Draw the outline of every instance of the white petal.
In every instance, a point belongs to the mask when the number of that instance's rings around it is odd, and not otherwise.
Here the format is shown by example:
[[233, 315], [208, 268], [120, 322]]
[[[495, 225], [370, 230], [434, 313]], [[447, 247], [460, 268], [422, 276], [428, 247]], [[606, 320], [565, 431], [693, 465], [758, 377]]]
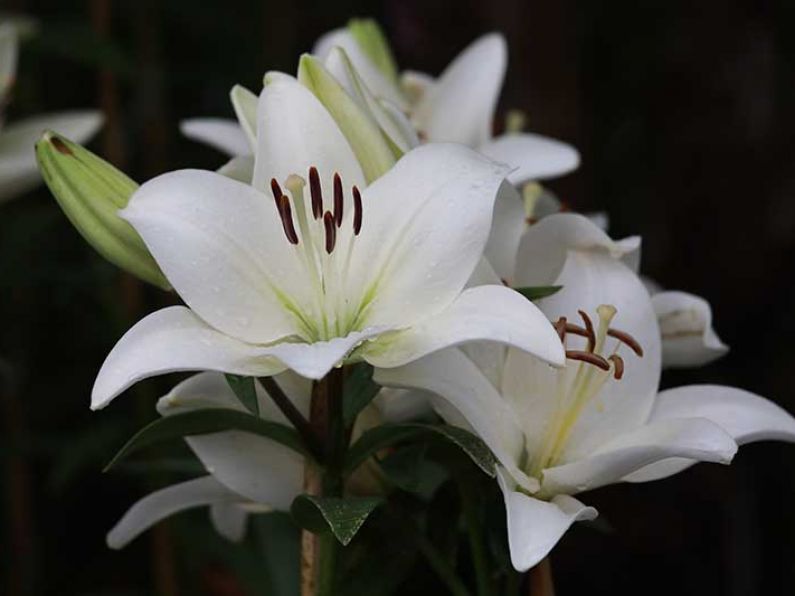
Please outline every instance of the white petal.
[[435, 83], [435, 77], [427, 73], [411, 70], [405, 70], [400, 73], [400, 86], [404, 94], [412, 105], [416, 105]]
[[737, 445], [730, 435], [719, 426], [705, 418], [679, 418], [654, 421], [645, 426], [617, 437], [597, 450], [589, 457], [544, 470], [542, 488], [543, 494], [573, 494], [620, 481], [623, 477], [648, 465], [672, 457], [684, 457], [701, 461], [728, 464], [736, 453]]
[[516, 264], [517, 252], [522, 235], [527, 227], [522, 199], [518, 192], [511, 184], [506, 181], [501, 186], [495, 202], [491, 230], [484, 254], [501, 279], [509, 283], [513, 280]]
[[363, 221], [360, 235], [356, 237], [350, 265], [348, 286], [362, 296], [374, 296], [365, 317], [367, 325], [401, 326], [443, 310], [461, 291], [482, 255], [489, 231], [494, 201], [505, 172], [503, 167], [460, 145], [432, 144], [419, 147], [406, 154], [393, 168], [362, 193]]
[[399, 423], [422, 417], [432, 413], [431, 395], [422, 390], [386, 388], [380, 390], [373, 402], [384, 422]]
[[691, 367], [704, 365], [727, 353], [728, 348], [720, 339], [712, 327], [712, 311], [707, 301], [697, 296], [679, 291], [665, 291], [655, 294], [651, 299], [659, 323], [662, 336], [663, 358], [663, 365], [667, 367]]
[[363, 349], [362, 356], [374, 366], [387, 368], [402, 365], [444, 348], [460, 345], [466, 342], [487, 341], [517, 347], [553, 364], [562, 365], [564, 361], [564, 351], [558, 336], [550, 322], [533, 303], [512, 289], [502, 286], [479, 286], [466, 290], [445, 310], [423, 323], [381, 338]]
[[423, 95], [413, 114], [416, 127], [432, 141], [457, 142], [473, 147], [479, 147], [491, 138], [492, 125], [494, 112], [506, 69], [507, 51], [505, 39], [501, 35], [492, 33], [481, 37], [461, 52], [439, 77], [434, 85]]
[[248, 514], [240, 505], [229, 503], [218, 503], [211, 505], [210, 511], [211, 519], [216, 531], [227, 539], [233, 542], [241, 542], [245, 535]]
[[507, 164], [514, 168], [507, 179], [513, 184], [518, 184], [531, 180], [543, 180], [558, 177], [573, 171], [579, 166], [580, 158], [578, 151], [572, 146], [563, 142], [536, 134], [528, 133], [513, 133], [502, 135], [481, 145], [478, 150], [493, 159]]
[[52, 130], [78, 143], [84, 142], [96, 133], [103, 121], [102, 114], [94, 111], [75, 111], [41, 115], [32, 117], [11, 123], [0, 130], [0, 202], [12, 198], [34, 187], [40, 180], [34, 147], [44, 130]]
[[245, 133], [238, 122], [234, 120], [219, 118], [198, 118], [181, 121], [180, 126], [180, 131], [185, 137], [208, 145], [232, 157], [251, 153], [251, 148]]
[[256, 376], [272, 375], [286, 369], [285, 365], [270, 356], [268, 349], [244, 343], [220, 333], [207, 325], [186, 307], [175, 306], [163, 309], [147, 316], [130, 329], [115, 346], [105, 361], [97, 377], [92, 392], [91, 409], [104, 408], [113, 398], [135, 383], [148, 377], [171, 372], [197, 370], [214, 370]]
[[[423, 390], [437, 394], [449, 404], [487, 444], [500, 462], [516, 480], [529, 490], [537, 490], [537, 482], [527, 476], [519, 469], [518, 462], [522, 454], [524, 439], [521, 431], [516, 422], [514, 412], [472, 362], [459, 350], [452, 349], [438, 352], [403, 367], [392, 369], [376, 369], [374, 379], [381, 385]], [[448, 410], [442, 409], [440, 413], [445, 414]]]
[[217, 173], [246, 184], [251, 184], [253, 176], [254, 164], [254, 160], [253, 155], [232, 157], [227, 163], [217, 170]]
[[239, 502], [243, 499], [210, 476], [206, 476], [171, 486], [157, 491], [143, 498], [131, 507], [107, 535], [107, 543], [110, 548], [121, 549], [140, 534], [158, 522], [175, 513], [198, 506], [227, 502], [230, 503]]
[[135, 227], [174, 288], [190, 307], [209, 324], [225, 333], [246, 341], [264, 343], [302, 332], [303, 326], [293, 312], [308, 312], [313, 298], [311, 282], [295, 248], [286, 238], [272, 198], [244, 184], [215, 173], [197, 170], [183, 170], [165, 174], [147, 182], [136, 191], [121, 215]]
[[[787, 411], [765, 398], [737, 388], [712, 385], [693, 385], [663, 391], [658, 396], [650, 420], [654, 421], [686, 417], [701, 417], [712, 421], [728, 432], [739, 445], [762, 440], [775, 440], [795, 442], [795, 420]], [[643, 482], [667, 477], [687, 468], [697, 462], [687, 459], [671, 459], [648, 466], [624, 479], [633, 482]]]
[[256, 188], [266, 190], [270, 188], [271, 179], [276, 179], [281, 185], [290, 175], [295, 174], [307, 181], [309, 168], [314, 166], [318, 170], [327, 204], [331, 200], [333, 175], [338, 172], [346, 189], [356, 184], [360, 189], [364, 188], [364, 175], [351, 147], [332, 117], [316, 97], [295, 79], [280, 77], [265, 86], [260, 96], [258, 109], [257, 148], [253, 183]]
[[378, 68], [362, 50], [352, 35], [345, 29], [339, 29], [328, 32], [315, 43], [312, 53], [325, 62], [332, 51], [335, 47], [343, 48], [360, 76], [368, 87], [377, 97], [385, 99], [403, 109], [407, 107], [406, 100], [398, 87], [382, 74]]
[[564, 534], [575, 521], [593, 520], [598, 514], [594, 508], [586, 506], [574, 498], [566, 495], [556, 496], [549, 502], [536, 499], [514, 489], [512, 484], [499, 472], [498, 477], [505, 501], [510, 555], [513, 567], [522, 573], [534, 566], [547, 556]]
[[241, 85], [235, 85], [230, 92], [230, 98], [239, 123], [248, 140], [249, 152], [253, 155], [257, 146], [257, 124], [258, 96]]
[[[210, 474], [234, 492], [254, 501], [279, 510], [287, 510], [295, 497], [301, 492], [303, 479], [303, 457], [289, 448], [258, 435], [237, 431], [226, 431], [187, 438], [187, 442]], [[165, 416], [212, 407], [230, 407], [237, 410], [243, 409], [221, 374], [205, 373], [190, 378], [176, 386], [170, 393], [158, 402], [158, 411]], [[260, 402], [272, 411], [274, 407], [263, 391], [258, 390]]]

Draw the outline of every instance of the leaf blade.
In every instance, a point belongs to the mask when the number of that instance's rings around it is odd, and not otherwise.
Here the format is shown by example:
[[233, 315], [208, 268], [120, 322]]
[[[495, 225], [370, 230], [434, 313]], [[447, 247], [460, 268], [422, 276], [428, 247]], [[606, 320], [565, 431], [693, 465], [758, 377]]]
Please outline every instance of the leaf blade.
[[356, 497], [350, 498], [326, 497], [307, 495], [298, 495], [291, 505], [291, 513], [301, 526], [312, 532], [317, 533], [330, 529], [334, 536], [343, 546], [347, 546], [362, 526], [374, 509], [383, 503], [383, 499], [376, 497]]

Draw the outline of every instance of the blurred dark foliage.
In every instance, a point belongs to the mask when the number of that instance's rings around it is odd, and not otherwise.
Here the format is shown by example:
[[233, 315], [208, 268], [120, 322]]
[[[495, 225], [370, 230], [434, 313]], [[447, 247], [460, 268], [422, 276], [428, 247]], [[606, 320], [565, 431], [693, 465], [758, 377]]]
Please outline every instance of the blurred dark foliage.
[[[1, 8], [28, 13], [40, 21], [39, 35], [24, 46], [10, 119], [43, 111], [95, 106], [110, 110], [105, 134], [90, 145], [139, 180], [183, 166], [217, 168], [223, 156], [179, 137], [177, 121], [194, 115], [232, 116], [227, 93], [236, 82], [258, 90], [264, 69], [294, 70], [297, 57], [321, 33], [356, 15], [377, 17], [389, 33], [401, 66], [437, 72], [476, 35], [492, 30], [504, 31], [510, 46], [510, 67], [499, 109], [525, 109], [531, 130], [574, 142], [584, 155], [581, 170], [549, 185], [575, 209], [609, 211], [613, 236], [640, 234], [644, 240], [643, 271], [664, 285], [706, 296], [713, 305], [717, 330], [733, 350], [724, 359], [701, 370], [665, 373], [664, 385], [704, 382], [732, 384], [766, 395], [795, 413], [795, 274], [795, 4], [787, 0], [681, 2], [464, 0], [454, 4], [413, 0], [312, 2], [157, 0], [6, 0]], [[244, 547], [229, 547], [214, 535], [202, 510], [175, 517], [119, 553], [106, 549], [103, 536], [122, 512], [149, 489], [193, 474], [174, 445], [164, 466], [145, 462], [102, 476], [101, 466], [137, 427], [154, 417], [153, 401], [170, 384], [162, 379], [145, 382], [99, 414], [88, 411], [89, 388], [104, 356], [130, 323], [168, 299], [121, 275], [84, 245], [43, 188], [4, 206], [0, 224], [0, 354], [2, 361], [3, 540], [0, 544], [0, 576], [12, 594], [273, 594], [295, 574], [295, 531], [286, 515], [257, 516]], [[559, 594], [776, 595], [795, 591], [795, 446], [769, 444], [744, 447], [731, 468], [701, 465], [675, 478], [647, 485], [610, 487], [586, 496], [603, 513], [599, 527], [578, 526], [565, 537], [552, 557]], [[441, 593], [442, 589], [417, 560], [414, 546], [396, 539], [381, 559], [359, 561], [386, 581], [417, 568], [396, 593]], [[456, 508], [448, 489], [438, 492], [428, 532], [448, 545], [443, 518]], [[501, 504], [488, 508], [488, 523], [499, 535]], [[373, 527], [389, 532], [389, 521], [374, 519]]]

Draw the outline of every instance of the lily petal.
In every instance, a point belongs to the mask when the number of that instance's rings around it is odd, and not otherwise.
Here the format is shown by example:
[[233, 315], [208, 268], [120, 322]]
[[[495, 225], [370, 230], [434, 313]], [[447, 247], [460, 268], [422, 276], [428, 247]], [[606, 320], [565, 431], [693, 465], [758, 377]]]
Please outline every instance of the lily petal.
[[381, 338], [364, 348], [362, 356], [374, 366], [388, 368], [403, 365], [435, 351], [469, 342], [486, 341], [517, 347], [547, 362], [561, 366], [564, 361], [564, 351], [558, 336], [551, 324], [536, 306], [514, 290], [503, 286], [479, 286], [466, 290], [445, 310], [423, 323]]
[[498, 472], [499, 484], [504, 496], [506, 509], [510, 556], [512, 564], [517, 571], [524, 572], [537, 564], [548, 554], [574, 522], [594, 519], [598, 515], [596, 510], [567, 495], [559, 495], [548, 501], [537, 499], [515, 490], [512, 482], [502, 473]]
[[246, 155], [234, 157], [216, 171], [217, 173], [246, 184], [251, 184], [253, 176], [254, 164], [254, 160], [253, 155]]
[[663, 291], [652, 296], [652, 303], [659, 322], [663, 349], [663, 365], [667, 367], [692, 367], [704, 365], [728, 353], [728, 347], [720, 339], [712, 327], [712, 313], [709, 303], [700, 297], [680, 291]]
[[[731, 387], [712, 385], [693, 385], [663, 391], [658, 396], [650, 420], [654, 421], [685, 417], [699, 417], [708, 419], [727, 431], [739, 445], [757, 441], [772, 440], [795, 442], [795, 419], [785, 410], [771, 401], [750, 392]], [[631, 482], [643, 482], [665, 478], [688, 468], [698, 462], [680, 458], [666, 460], [647, 466], [624, 479]]]
[[360, 234], [356, 236], [350, 263], [349, 287], [361, 296], [373, 296], [364, 316], [367, 325], [401, 326], [418, 321], [417, 312], [429, 317], [447, 307], [460, 293], [481, 257], [489, 232], [494, 199], [505, 175], [505, 169], [470, 149], [454, 144], [432, 144], [419, 147], [406, 154], [390, 171], [362, 192], [363, 220]]
[[478, 148], [490, 139], [494, 112], [505, 73], [507, 61], [507, 49], [505, 40], [501, 35], [493, 33], [479, 38], [458, 55], [438, 78], [436, 82], [421, 98], [413, 114], [416, 127], [432, 141], [455, 142]]
[[518, 184], [531, 180], [542, 180], [559, 177], [574, 170], [579, 166], [580, 158], [578, 151], [572, 145], [547, 137], [531, 133], [511, 133], [502, 135], [481, 145], [478, 149], [481, 153], [515, 168], [509, 175], [508, 180], [513, 184]]
[[[438, 352], [400, 368], [376, 369], [374, 377], [377, 383], [387, 386], [423, 390], [437, 394], [453, 408], [455, 416], [450, 422], [457, 423], [459, 415], [483, 439], [503, 466], [507, 469], [513, 478], [527, 490], [536, 491], [539, 483], [523, 473], [517, 464], [522, 453], [524, 440], [521, 430], [517, 425], [513, 410], [478, 369], [460, 350], [451, 349]], [[440, 414], [445, 415], [448, 411], [442, 407]]]
[[495, 201], [491, 231], [484, 252], [485, 257], [494, 268], [501, 279], [509, 283], [513, 280], [516, 264], [517, 254], [520, 241], [527, 226], [521, 197], [515, 187], [506, 181], [501, 186]]
[[0, 133], [0, 202], [14, 197], [34, 187], [40, 180], [34, 149], [35, 144], [45, 130], [53, 130], [78, 143], [84, 142], [96, 133], [104, 121], [101, 113], [94, 111], [75, 111], [40, 115], [14, 122], [4, 127]]
[[230, 119], [216, 118], [198, 118], [181, 121], [180, 126], [180, 132], [187, 138], [210, 146], [231, 157], [250, 154], [251, 149], [246, 135], [238, 122]]
[[183, 170], [162, 175], [147, 182], [134, 193], [127, 207], [119, 214], [134, 226], [176, 291], [199, 316], [215, 328], [234, 337], [254, 343], [267, 343], [286, 336], [301, 333], [301, 322], [291, 312], [307, 312], [312, 301], [312, 287], [298, 254], [285, 237], [273, 200], [249, 186], [215, 173], [197, 170]]
[[246, 88], [240, 85], [235, 85], [230, 92], [230, 98], [239, 123], [248, 140], [249, 148], [249, 153], [254, 153], [257, 146], [257, 124], [258, 96]]
[[121, 549], [140, 534], [158, 522], [175, 513], [199, 506], [225, 502], [231, 503], [243, 501], [242, 498], [231, 491], [211, 476], [207, 476], [177, 484], [154, 492], [135, 503], [124, 515], [108, 534], [106, 540], [109, 547], [115, 549]]
[[542, 490], [544, 494], [573, 494], [620, 481], [623, 477], [648, 465], [672, 457], [684, 457], [701, 461], [729, 464], [737, 450], [737, 445], [730, 435], [718, 425], [705, 418], [674, 418], [665, 420], [657, 420], [618, 437], [603, 446], [588, 457], [548, 469], [543, 472]]
[[[280, 510], [287, 510], [295, 496], [301, 493], [303, 478], [303, 457], [286, 447], [260, 436], [238, 431], [226, 431], [187, 438], [187, 442], [205, 467], [217, 480], [236, 493], [256, 502]], [[164, 416], [204, 409], [208, 407], [223, 407], [243, 411], [243, 407], [234, 395], [223, 375], [215, 373], [202, 373], [189, 378], [176, 386], [172, 391], [158, 402], [158, 411]], [[259, 400], [263, 405], [270, 401], [264, 391], [258, 388]], [[272, 404], [268, 404], [270, 411], [274, 409]]]
[[282, 184], [293, 173], [307, 180], [309, 167], [316, 167], [319, 172], [324, 196], [333, 197], [332, 182], [333, 174], [338, 173], [346, 187], [357, 186], [362, 189], [365, 184], [364, 175], [352, 148], [330, 114], [313, 94], [295, 79], [284, 77], [278, 77], [265, 86], [260, 96], [258, 110], [257, 147], [253, 186], [264, 191], [270, 188], [271, 178]]
[[248, 514], [240, 505], [231, 503], [216, 503], [211, 505], [210, 512], [211, 520], [217, 532], [231, 542], [241, 542], [245, 535]]

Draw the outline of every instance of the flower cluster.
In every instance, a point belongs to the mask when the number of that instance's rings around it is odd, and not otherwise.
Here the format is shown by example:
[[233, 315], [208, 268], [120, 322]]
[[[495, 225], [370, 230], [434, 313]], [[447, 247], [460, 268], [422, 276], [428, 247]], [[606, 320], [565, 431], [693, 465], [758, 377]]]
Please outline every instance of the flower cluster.
[[[148, 377], [180, 371], [195, 371], [158, 402], [159, 428], [180, 430], [208, 475], [154, 492], [132, 507], [108, 536], [109, 545], [118, 549], [161, 518], [187, 508], [206, 505], [219, 532], [233, 540], [243, 535], [248, 514], [271, 509], [300, 511], [309, 496], [341, 542], [346, 543], [322, 499], [362, 506], [362, 495], [387, 495], [391, 489], [374, 457], [424, 432], [448, 433], [460, 444], [479, 445], [490, 457], [473, 458], [494, 475], [504, 497], [511, 562], [522, 572], [541, 562], [574, 521], [592, 519], [598, 514], [573, 495], [616, 482], [644, 482], [670, 476], [698, 462], [730, 463], [740, 443], [766, 439], [795, 441], [795, 419], [774, 403], [732, 386], [699, 385], [659, 391], [662, 368], [702, 365], [728, 351], [713, 329], [708, 302], [684, 292], [663, 290], [639, 274], [640, 238], [612, 240], [604, 216], [569, 213], [539, 181], [569, 173], [579, 165], [579, 153], [567, 144], [506, 125], [506, 133], [494, 137], [491, 126], [507, 63], [506, 43], [498, 33], [483, 36], [462, 52], [438, 77], [412, 71], [398, 71], [383, 35], [373, 22], [357, 20], [320, 38], [312, 53], [301, 57], [297, 73], [267, 72], [258, 95], [237, 85], [230, 93], [237, 120], [197, 119], [182, 123], [183, 133], [226, 152], [231, 160], [217, 171], [185, 170], [167, 173], [129, 190], [102, 221], [80, 230], [100, 248], [126, 234], [113, 262], [125, 266], [124, 245], [154, 261], [149, 269], [185, 303], [149, 314], [122, 337], [101, 366], [91, 397], [91, 408], [103, 408], [132, 385]], [[122, 173], [79, 158], [83, 149], [49, 132], [39, 143], [40, 163], [56, 196], [59, 179], [86, 177], [86, 167], [110, 181]], [[305, 594], [329, 580], [310, 561], [324, 553], [304, 540]], [[106, 200], [89, 191], [61, 204], [80, 228], [80, 206]], [[431, 424], [405, 422], [428, 411], [438, 418]]]

